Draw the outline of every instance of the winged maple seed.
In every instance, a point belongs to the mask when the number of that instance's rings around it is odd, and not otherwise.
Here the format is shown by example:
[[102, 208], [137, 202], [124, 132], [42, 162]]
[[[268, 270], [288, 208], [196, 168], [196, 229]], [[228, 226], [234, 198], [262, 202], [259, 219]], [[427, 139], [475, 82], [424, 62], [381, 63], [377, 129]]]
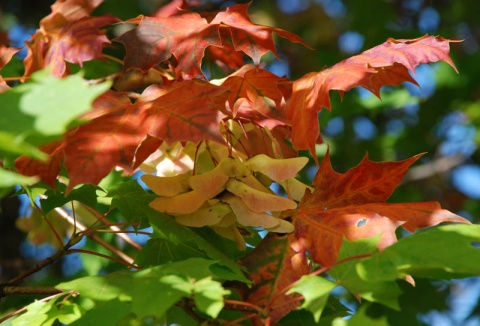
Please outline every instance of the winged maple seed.
[[[160, 177], [147, 174], [142, 176], [142, 180], [157, 194], [161, 196], [150, 203], [151, 207], [159, 211], [175, 216], [177, 222], [184, 225], [196, 227], [209, 226], [222, 235], [236, 240], [239, 248], [245, 249], [245, 242], [237, 229], [237, 225], [244, 226], [261, 227], [273, 232], [286, 233], [293, 231], [293, 225], [282, 218], [281, 211], [295, 209], [297, 205], [292, 199], [282, 197], [275, 194], [267, 188], [273, 181], [280, 182], [294, 178], [307, 162], [307, 158], [301, 157], [286, 159], [273, 159], [265, 155], [258, 155], [244, 162], [239, 159], [225, 157], [213, 169], [201, 174], [181, 174], [170, 177]], [[263, 182], [259, 181], [254, 172], [264, 175]], [[303, 191], [308, 187], [304, 186]]]

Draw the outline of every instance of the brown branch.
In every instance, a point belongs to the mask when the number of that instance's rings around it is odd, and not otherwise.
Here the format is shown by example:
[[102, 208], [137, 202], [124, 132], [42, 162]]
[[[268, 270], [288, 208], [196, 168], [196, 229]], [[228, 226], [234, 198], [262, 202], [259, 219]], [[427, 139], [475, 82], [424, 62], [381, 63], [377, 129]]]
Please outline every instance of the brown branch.
[[467, 157], [460, 155], [455, 155], [451, 156], [447, 156], [438, 158], [431, 161], [422, 165], [414, 167], [409, 169], [409, 172], [405, 176], [403, 180], [404, 183], [409, 182], [416, 181], [429, 178], [438, 174], [444, 173], [462, 164], [466, 161]]
[[105, 225], [107, 226], [123, 240], [134, 248], [138, 250], [142, 250], [142, 246], [139, 244], [126, 234], [119, 231], [122, 231], [119, 227], [113, 224], [107, 219], [104, 216], [104, 215], [92, 208], [86, 205], [82, 204], [80, 204], [92, 214]]
[[76, 253], [84, 253], [97, 256], [125, 265], [130, 268], [139, 269], [139, 267], [137, 265], [133, 264], [129, 264], [122, 260], [106, 255], [92, 251], [83, 249], [71, 249], [69, 250], [68, 250], [67, 254]]
[[0, 286], [0, 296], [17, 295], [50, 295], [63, 293], [64, 292], [54, 287], [44, 286], [17, 286], [7, 285], [5, 286]]
[[3, 286], [8, 285], [13, 285], [17, 284], [22, 280], [35, 273], [52, 264], [57, 260], [63, 256], [65, 255], [66, 251], [65, 249], [61, 249], [51, 256], [42, 261], [31, 268], [12, 279], [2, 284]]
[[125, 253], [114, 246], [107, 242], [97, 235], [91, 233], [87, 227], [80, 222], [76, 220], [71, 216], [63, 209], [59, 207], [55, 208], [55, 209], [59, 215], [72, 225], [79, 229], [82, 233], [90, 238], [99, 244], [119, 257], [128, 264], [132, 266], [134, 259], [127, 255]]
[[[352, 256], [338, 261], [330, 266], [326, 266], [319, 269], [309, 274], [310, 275], [319, 275], [327, 271], [333, 267], [346, 262], [348, 261], [365, 258], [370, 257], [373, 255], [371, 254], [359, 254], [361, 255]], [[290, 284], [282, 289], [273, 296], [272, 297], [269, 301], [266, 306], [266, 310], [269, 311], [273, 303], [282, 295], [283, 295], [300, 281], [300, 279], [298, 279], [298, 280]]]

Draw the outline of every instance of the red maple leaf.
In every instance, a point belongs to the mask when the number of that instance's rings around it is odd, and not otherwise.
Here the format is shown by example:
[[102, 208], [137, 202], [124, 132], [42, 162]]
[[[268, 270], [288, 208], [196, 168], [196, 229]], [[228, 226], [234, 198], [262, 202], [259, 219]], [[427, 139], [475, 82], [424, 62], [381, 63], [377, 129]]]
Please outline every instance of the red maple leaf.
[[237, 100], [241, 98], [246, 99], [252, 109], [259, 112], [264, 116], [281, 122], [288, 123], [286, 116], [283, 95], [277, 85], [278, 81], [283, 79], [270, 72], [259, 68], [255, 68], [250, 65], [246, 65], [233, 74], [226, 78], [221, 85], [229, 90], [228, 102], [231, 110], [233, 111], [233, 116], [236, 116], [238, 109], [242, 102]]
[[305, 275], [311, 273], [311, 266], [309, 266], [305, 257], [304, 252], [299, 251], [300, 248], [293, 237], [293, 234], [286, 236], [281, 236], [271, 233], [247, 256], [241, 260], [241, 264], [245, 266], [249, 272], [249, 278], [252, 282], [251, 287], [244, 296], [244, 300], [264, 309], [265, 311], [263, 316], [255, 316], [253, 319], [254, 325], [264, 325], [262, 318], [268, 317], [273, 325], [277, 323], [281, 318], [300, 305], [299, 300], [295, 300], [298, 294], [284, 295], [290, 285]]
[[[10, 61], [14, 54], [18, 52], [20, 50], [19, 48], [15, 48], [7, 47], [4, 45], [0, 44], [0, 70]], [[6, 90], [10, 88], [3, 79], [1, 75], [0, 76], [0, 92]]]
[[197, 142], [203, 140], [212, 140], [218, 142], [223, 143], [224, 141], [219, 129], [219, 123], [224, 117], [220, 110], [223, 110], [226, 97], [226, 89], [200, 80], [189, 80], [176, 83], [169, 87], [164, 94], [153, 100], [140, 105], [146, 109], [148, 134], [171, 143], [177, 141], [188, 141]]
[[355, 87], [362, 86], [378, 96], [383, 85], [396, 85], [408, 81], [416, 84], [415, 80], [410, 76], [409, 71], [413, 72], [419, 64], [440, 61], [445, 61], [456, 69], [449, 56], [449, 43], [454, 41], [427, 35], [421, 38], [410, 40], [401, 40], [389, 39], [384, 43], [317, 73], [308, 73], [293, 83], [293, 93], [288, 108], [288, 115], [292, 125], [292, 143], [296, 150], [309, 149], [314, 155], [315, 151], [315, 145], [319, 136], [319, 129], [317, 119], [317, 114], [324, 107], [331, 110], [329, 90], [339, 90], [341, 93]]
[[[153, 86], [145, 90], [140, 99], [134, 104], [123, 93], [111, 91], [105, 93], [93, 102], [93, 109], [82, 117], [89, 122], [67, 132], [63, 142], [54, 149], [61, 148], [59, 156], [55, 156], [55, 160], [46, 163], [23, 158], [17, 162], [17, 167], [22, 174], [39, 176], [51, 186], [60, 170], [51, 168], [63, 159], [69, 178], [68, 191], [78, 184], [85, 183], [97, 184], [114, 168], [118, 166], [129, 172], [156, 149], [153, 145], [166, 141], [170, 142], [181, 141], [197, 142], [205, 139], [223, 142], [218, 125], [223, 116], [216, 106], [216, 102], [213, 98], [224, 96], [224, 100], [217, 100], [225, 104], [225, 90], [221, 87], [197, 80], [175, 82], [171, 87], [163, 88]], [[135, 154], [140, 144], [144, 145], [134, 163]]]
[[56, 141], [38, 147], [49, 156], [48, 160], [45, 163], [26, 156], [22, 156], [15, 161], [15, 166], [18, 172], [27, 176], [38, 176], [43, 181], [51, 187], [54, 188], [56, 179], [59, 174], [61, 169], [61, 165], [64, 155], [63, 151], [64, 141]]
[[211, 24], [226, 25], [230, 31], [233, 45], [236, 51], [241, 51], [251, 57], [256, 65], [258, 65], [262, 56], [269, 51], [273, 53], [278, 57], [273, 40], [273, 33], [274, 33], [293, 42], [300, 43], [308, 47], [308, 45], [301, 38], [294, 34], [284, 30], [263, 25], [255, 24], [251, 21], [247, 13], [249, 7], [251, 3], [230, 6], [223, 11], [219, 12], [211, 22]]
[[124, 44], [126, 48], [126, 55], [124, 61], [124, 66], [125, 70], [132, 69], [138, 69], [143, 72], [170, 58], [173, 54], [179, 63], [175, 69], [177, 75], [184, 74], [190, 77], [194, 77], [198, 75], [203, 75], [201, 68], [201, 63], [206, 47], [210, 45], [221, 46], [221, 41], [217, 26], [210, 25], [205, 18], [202, 18], [199, 14], [191, 12], [186, 12], [179, 16], [161, 17], [155, 18], [147, 17], [143, 17], [137, 27], [123, 34], [114, 40]]
[[328, 152], [314, 179], [315, 189], [313, 193], [307, 193], [299, 205], [295, 220], [295, 232], [297, 240], [302, 239], [315, 262], [325, 266], [332, 266], [336, 261], [343, 239], [346, 238], [351, 241], [382, 234], [378, 247], [382, 249], [396, 242], [395, 229], [400, 226], [411, 232], [419, 228], [435, 225], [442, 222], [455, 222], [470, 223], [459, 216], [441, 208], [437, 202], [430, 202], [390, 204], [384, 203], [395, 189], [399, 185], [409, 166], [415, 162], [420, 156], [418, 155], [406, 160], [398, 162], [384, 162], [378, 163], [370, 161], [367, 157], [356, 167], [343, 174], [333, 171]]
[[99, 28], [120, 21], [119, 19], [109, 14], [98, 17], [89, 17], [89, 13], [103, 1], [97, 0], [68, 0], [56, 2], [52, 7], [52, 13], [40, 21], [40, 29], [33, 35], [32, 40], [26, 42], [28, 49], [28, 53], [25, 59], [25, 77], [37, 70], [50, 66], [52, 70], [52, 74], [60, 77], [64, 75], [66, 71], [66, 66], [65, 61], [81, 65], [85, 61], [96, 59], [102, 59], [102, 49], [104, 45], [111, 43], [105, 35], [105, 31]]
[[[247, 12], [249, 4], [241, 4], [232, 6], [216, 14], [212, 21], [208, 22], [208, 19], [199, 14], [187, 11], [179, 11], [174, 16], [148, 17], [141, 17], [139, 25], [134, 29], [123, 34], [115, 40], [124, 44], [127, 52], [124, 60], [126, 69], [139, 69], [144, 72], [162, 62], [167, 60], [173, 55], [178, 63], [175, 68], [177, 78], [182, 77], [180, 73], [184, 74], [183, 78], [186, 79], [202, 75], [201, 66], [205, 51], [208, 46], [222, 47], [225, 41], [224, 37], [231, 37], [234, 50], [246, 53], [253, 59], [255, 64], [259, 63], [261, 57], [269, 50], [276, 54], [272, 36], [273, 32], [294, 42], [299, 42], [305, 44], [298, 36], [283, 30], [252, 23], [248, 17]], [[230, 33], [224, 32], [220, 33], [220, 28], [227, 29]], [[166, 15], [173, 14], [169, 10]], [[138, 19], [129, 22], [136, 23]]]

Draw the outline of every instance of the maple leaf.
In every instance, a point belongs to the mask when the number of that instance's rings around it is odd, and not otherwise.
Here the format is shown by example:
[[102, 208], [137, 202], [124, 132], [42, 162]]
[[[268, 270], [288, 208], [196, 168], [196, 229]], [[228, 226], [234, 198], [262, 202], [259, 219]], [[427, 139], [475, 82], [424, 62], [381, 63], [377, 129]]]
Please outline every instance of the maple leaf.
[[412, 164], [418, 159], [420, 155], [398, 162], [371, 162], [366, 156], [359, 165], [343, 174], [337, 173], [332, 169], [328, 151], [314, 179], [315, 189], [313, 193], [307, 192], [301, 201], [295, 219], [296, 237], [303, 240], [314, 261], [324, 266], [330, 266], [335, 263], [344, 237], [351, 241], [381, 234], [381, 239], [378, 245], [379, 249], [383, 249], [397, 241], [395, 231], [400, 226], [413, 233], [417, 228], [432, 226], [442, 222], [454, 222], [469, 223], [467, 220], [440, 207], [439, 203], [433, 202], [388, 204], [384, 203], [400, 183], [408, 168]]
[[[64, 163], [69, 175], [68, 193], [75, 186], [82, 183], [96, 184], [114, 168], [118, 166], [130, 172], [159, 147], [154, 147], [161, 142], [191, 141], [196, 142], [206, 139], [218, 142], [224, 142], [217, 125], [223, 116], [216, 107], [214, 97], [224, 96], [225, 90], [220, 87], [196, 80], [178, 82], [165, 89], [154, 86], [146, 89], [139, 100], [133, 104], [123, 92], [107, 91], [94, 101], [93, 110], [83, 115], [82, 119], [89, 122], [67, 131], [62, 147]], [[50, 166], [53, 162], [41, 162], [29, 160], [19, 164], [22, 173], [39, 176], [51, 186], [59, 171], [52, 168], [45, 169], [45, 165]], [[134, 159], [140, 144], [144, 145], [135, 160]]]
[[[185, 80], [199, 75], [203, 76], [201, 65], [205, 50], [209, 46], [223, 47], [225, 37], [231, 37], [234, 50], [243, 52], [253, 59], [258, 66], [261, 57], [269, 50], [277, 55], [272, 36], [273, 32], [293, 42], [307, 44], [296, 35], [280, 29], [255, 24], [251, 22], [247, 14], [247, 10], [250, 4], [241, 4], [232, 6], [217, 13], [211, 21], [197, 13], [186, 11], [179, 11], [173, 16], [167, 16], [175, 13], [170, 10], [166, 12], [167, 17], [162, 14], [158, 17], [140, 17], [128, 22], [135, 23], [140, 21], [137, 27], [121, 35], [113, 40], [124, 43], [126, 50], [124, 70], [138, 69], [144, 72], [162, 62], [167, 60], [173, 55], [178, 63], [175, 68], [177, 78], [181, 77], [182, 72]], [[227, 28], [230, 33], [220, 32], [221, 28]]]
[[280, 236], [270, 232], [262, 241], [250, 254], [241, 260], [241, 264], [245, 266], [248, 270], [249, 279], [252, 281], [252, 285], [248, 292], [242, 295], [246, 301], [265, 309], [263, 316], [257, 316], [253, 319], [254, 325], [264, 325], [264, 320], [260, 319], [268, 317], [273, 325], [277, 322], [284, 316], [299, 306], [298, 294], [285, 295], [285, 292], [292, 283], [311, 272], [311, 266], [308, 265], [304, 252], [298, 251], [302, 248], [297, 243], [292, 234], [285, 236]]
[[227, 8], [223, 11], [219, 12], [211, 22], [211, 24], [226, 25], [230, 31], [233, 45], [236, 51], [241, 51], [251, 57], [256, 65], [258, 65], [262, 56], [269, 51], [273, 53], [278, 57], [273, 40], [273, 34], [274, 32], [280, 36], [294, 42], [302, 44], [309, 47], [301, 38], [294, 34], [281, 29], [252, 23], [247, 13], [251, 3], [234, 5]]
[[64, 155], [63, 151], [64, 141], [56, 141], [40, 146], [39, 148], [48, 155], [48, 160], [44, 162], [25, 156], [18, 158], [15, 162], [15, 167], [22, 175], [31, 176], [37, 176], [51, 187], [55, 188], [55, 181], [61, 169], [61, 165]]
[[157, 11], [151, 16], [158, 17], [166, 17], [173, 16], [180, 13], [183, 11], [190, 10], [190, 7], [188, 3], [184, 0], [173, 0], [168, 3], [157, 9]]
[[41, 28], [48, 32], [56, 30], [63, 27], [67, 23], [75, 21], [88, 16], [95, 8], [103, 2], [103, 0], [57, 0], [51, 7], [52, 12], [41, 20], [40, 23]]
[[156, 99], [140, 105], [147, 109], [147, 114], [149, 134], [156, 137], [171, 143], [178, 141], [188, 141], [197, 142], [203, 140], [212, 140], [218, 142], [223, 143], [224, 141], [219, 129], [219, 122], [225, 117], [219, 110], [224, 108], [221, 104], [225, 103], [226, 91], [224, 88], [205, 82], [198, 80], [188, 80], [175, 83], [167, 89], [166, 93]]
[[288, 122], [282, 102], [284, 98], [282, 93], [276, 83], [283, 79], [270, 72], [260, 68], [256, 68], [251, 65], [246, 65], [225, 79], [221, 84], [225, 88], [229, 90], [228, 102], [235, 118], [242, 102], [237, 100], [241, 98], [246, 99], [252, 109], [256, 110], [264, 116], [275, 120], [287, 123]]
[[[15, 48], [7, 47], [1, 44], [0, 45], [0, 70], [10, 61], [14, 54], [18, 52], [20, 50], [19, 48]], [[3, 79], [1, 75], [0, 76], [0, 92], [6, 90], [10, 88]]]
[[401, 40], [389, 39], [384, 43], [360, 54], [340, 62], [333, 66], [316, 73], [308, 73], [293, 83], [293, 94], [286, 112], [292, 124], [292, 142], [295, 149], [309, 149], [315, 157], [315, 144], [319, 136], [319, 129], [317, 119], [317, 113], [324, 107], [331, 110], [329, 90], [339, 90], [342, 95], [344, 91], [360, 86], [379, 96], [381, 87], [387, 85], [397, 85], [407, 81], [416, 84], [415, 80], [410, 76], [409, 71], [413, 73], [418, 65], [431, 62], [445, 61], [456, 70], [455, 66], [449, 56], [449, 43], [456, 41], [426, 35], [420, 38], [409, 40]]
[[196, 13], [190, 12], [186, 12], [179, 16], [161, 17], [141, 17], [141, 21], [137, 27], [121, 35], [113, 40], [123, 43], [126, 48], [126, 55], [124, 59], [124, 69], [127, 70], [135, 68], [145, 72], [150, 68], [168, 59], [174, 54], [178, 64], [175, 70], [178, 77], [181, 73], [193, 77], [203, 74], [201, 70], [201, 63], [206, 47], [210, 45], [221, 46], [221, 41], [217, 26], [208, 24], [207, 20]]
[[97, 0], [68, 0], [55, 3], [52, 7], [52, 13], [40, 21], [40, 29], [33, 35], [32, 40], [26, 42], [28, 49], [28, 53], [25, 59], [25, 78], [35, 71], [43, 68], [47, 66], [51, 66], [51, 73], [56, 76], [64, 76], [66, 69], [65, 61], [81, 65], [85, 61], [96, 59], [102, 59], [102, 49], [104, 44], [112, 43], [105, 35], [105, 32], [99, 28], [120, 21], [119, 19], [109, 14], [98, 17], [90, 17], [89, 13], [103, 1]]

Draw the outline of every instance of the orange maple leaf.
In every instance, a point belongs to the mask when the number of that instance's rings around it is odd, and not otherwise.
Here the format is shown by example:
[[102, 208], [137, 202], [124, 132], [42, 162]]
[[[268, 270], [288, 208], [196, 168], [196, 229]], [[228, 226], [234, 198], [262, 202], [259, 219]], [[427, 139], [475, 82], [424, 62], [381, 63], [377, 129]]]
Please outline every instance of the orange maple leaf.
[[63, 76], [66, 71], [66, 61], [76, 64], [82, 65], [83, 62], [94, 59], [102, 59], [102, 51], [103, 45], [111, 43], [104, 33], [107, 33], [99, 28], [121, 21], [119, 19], [109, 14], [98, 17], [89, 17], [90, 12], [102, 2], [101, 0], [67, 0], [63, 1], [57, 1], [52, 7], [52, 13], [44, 18], [40, 22], [40, 27], [30, 41], [26, 42], [28, 53], [24, 61], [25, 65], [25, 71], [24, 78], [36, 71], [51, 65], [52, 74], [59, 77]]
[[[140, 21], [136, 28], [119, 36], [114, 40], [124, 44], [126, 48], [125, 64], [124, 69], [138, 69], [144, 72], [158, 64], [169, 59], [173, 55], [178, 63], [175, 68], [177, 78], [189, 79], [198, 75], [203, 76], [201, 66], [205, 51], [208, 46], [224, 47], [225, 37], [231, 37], [234, 50], [243, 52], [252, 58], [255, 64], [259, 63], [261, 57], [269, 50], [277, 55], [272, 36], [273, 32], [293, 42], [306, 43], [294, 34], [280, 29], [255, 24], [251, 22], [247, 14], [247, 10], [250, 4], [241, 4], [232, 6], [217, 13], [209, 23], [209, 13], [202, 15], [184, 10], [178, 12], [173, 16], [147, 17], [142, 16], [129, 22], [135, 23]], [[227, 28], [228, 32], [220, 31]], [[174, 14], [168, 11], [167, 15]]]
[[401, 40], [389, 39], [384, 43], [319, 72], [309, 73], [293, 82], [293, 94], [286, 112], [292, 124], [292, 143], [296, 150], [309, 149], [315, 157], [315, 145], [319, 137], [319, 130], [317, 115], [323, 107], [331, 109], [329, 90], [339, 90], [341, 94], [346, 91], [355, 87], [362, 86], [379, 97], [381, 87], [387, 85], [397, 85], [403, 82], [417, 83], [410, 75], [409, 71], [413, 73], [418, 65], [425, 63], [440, 61], [445, 61], [456, 70], [455, 66], [449, 56], [449, 43], [456, 41], [426, 35], [420, 38], [409, 40]]
[[309, 274], [312, 269], [308, 263], [303, 252], [300, 252], [292, 233], [287, 236], [280, 236], [271, 232], [250, 254], [241, 260], [241, 264], [246, 267], [249, 273], [249, 278], [252, 282], [251, 288], [243, 294], [244, 300], [264, 309], [264, 315], [256, 316], [252, 319], [254, 325], [264, 325], [262, 318], [268, 317], [271, 323], [274, 324], [291, 311], [297, 308], [301, 304], [298, 299], [298, 294], [284, 295], [291, 284], [300, 279], [301, 276]]
[[226, 89], [197, 79], [177, 82], [166, 89], [164, 94], [153, 100], [139, 105], [146, 109], [147, 118], [146, 122], [149, 134], [153, 136], [171, 143], [177, 141], [188, 141], [197, 142], [203, 140], [211, 140], [222, 143], [225, 141], [219, 131], [219, 124], [225, 115], [221, 113], [220, 109], [223, 110], [226, 97]]
[[64, 155], [63, 151], [64, 141], [56, 141], [38, 147], [49, 156], [46, 162], [39, 161], [29, 157], [23, 156], [15, 160], [15, 166], [18, 172], [27, 176], [38, 176], [43, 181], [51, 187], [55, 189], [55, 181], [61, 169], [61, 165]]
[[278, 57], [273, 40], [273, 33], [277, 33], [280, 37], [285, 38], [292, 42], [299, 43], [309, 47], [299, 36], [284, 30], [263, 25], [255, 24], [251, 21], [247, 13], [249, 7], [251, 3], [241, 4], [231, 6], [222, 11], [217, 14], [210, 24], [226, 25], [230, 31], [233, 45], [236, 51], [241, 51], [251, 57], [256, 65], [258, 65], [262, 56], [269, 51], [273, 53]]
[[260, 68], [257, 69], [250, 65], [246, 65], [231, 75], [227, 77], [221, 85], [229, 90], [228, 101], [230, 107], [235, 117], [242, 102], [237, 100], [241, 98], [246, 99], [252, 109], [259, 112], [265, 117], [286, 123], [288, 122], [286, 115], [284, 103], [284, 96], [276, 84], [283, 79], [270, 72]]
[[126, 48], [126, 55], [124, 61], [124, 66], [125, 70], [133, 69], [138, 69], [145, 72], [152, 67], [168, 59], [174, 54], [178, 64], [175, 70], [179, 77], [181, 72], [189, 78], [204, 74], [201, 71], [201, 63], [206, 47], [210, 45], [221, 46], [221, 41], [217, 26], [210, 25], [205, 18], [201, 17], [198, 13], [186, 12], [179, 16], [159, 17], [141, 17], [141, 21], [136, 28], [121, 35], [113, 40], [123, 43]]
[[[0, 44], [0, 69], [1, 69], [10, 61], [14, 54], [18, 52], [20, 50], [19, 48], [15, 48], [7, 47], [4, 45]], [[10, 88], [3, 79], [1, 75], [0, 76], [0, 92], [6, 90]]]
[[379, 249], [383, 249], [397, 241], [395, 230], [400, 226], [412, 233], [419, 228], [435, 225], [442, 222], [453, 222], [470, 223], [463, 218], [444, 209], [436, 202], [407, 203], [391, 204], [385, 203], [395, 188], [399, 185], [409, 166], [418, 159], [420, 155], [398, 162], [382, 162], [378, 163], [369, 161], [367, 155], [359, 165], [343, 174], [335, 172], [331, 166], [328, 152], [314, 179], [315, 189], [313, 193], [306, 193], [299, 206], [295, 219], [295, 232], [297, 240], [301, 239], [315, 262], [324, 266], [332, 266], [336, 261], [343, 239], [346, 238], [351, 241], [381, 234], [381, 239], [378, 245]]
[[[160, 87], [152, 86], [144, 91], [141, 98], [134, 103], [122, 92], [108, 91], [94, 101], [93, 110], [81, 117], [89, 122], [68, 131], [62, 142], [56, 143], [49, 152], [59, 153], [46, 163], [24, 158], [17, 160], [19, 172], [28, 175], [38, 175], [52, 187], [59, 172], [59, 165], [63, 158], [69, 178], [68, 192], [75, 186], [82, 183], [98, 184], [112, 169], [119, 166], [129, 173], [152, 153], [161, 142], [189, 141], [196, 142], [206, 139], [220, 142], [224, 141], [219, 129], [219, 123], [223, 116], [216, 106], [215, 97], [224, 97], [220, 102], [225, 103], [225, 89], [199, 80], [180, 81], [164, 89]], [[143, 145], [135, 160], [135, 155], [141, 143]]]

